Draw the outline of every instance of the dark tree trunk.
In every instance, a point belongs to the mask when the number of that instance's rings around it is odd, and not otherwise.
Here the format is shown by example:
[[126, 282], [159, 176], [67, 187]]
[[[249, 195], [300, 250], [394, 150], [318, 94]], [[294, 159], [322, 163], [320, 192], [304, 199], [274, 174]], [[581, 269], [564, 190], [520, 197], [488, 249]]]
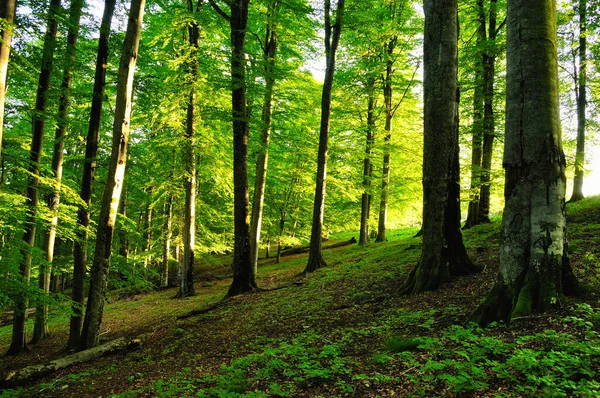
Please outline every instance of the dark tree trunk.
[[72, 313], [70, 323], [70, 330], [67, 348], [76, 349], [79, 344], [83, 318], [84, 293], [86, 268], [88, 230], [90, 222], [90, 209], [96, 165], [96, 160], [102, 111], [102, 100], [103, 100], [109, 49], [108, 40], [110, 33], [110, 27], [115, 8], [116, 0], [105, 0], [105, 4], [101, 23], [97, 54], [91, 110], [86, 141], [85, 157], [80, 192], [80, 197], [85, 205], [79, 207], [77, 215], [77, 238], [74, 243], [74, 260], [72, 298]]
[[[0, 18], [4, 19], [10, 26], [0, 31], [1, 40], [0, 41], [0, 158], [2, 155], [3, 128], [4, 122], [4, 109], [7, 75], [8, 65], [10, 53], [10, 48], [12, 36], [12, 32], [16, 6], [16, 0], [5, 0], [0, 8]], [[3, 176], [0, 180], [0, 186], [3, 185], [4, 179]], [[2, 166], [2, 174], [4, 177], [4, 163]]]
[[322, 256], [322, 230], [324, 214], [326, 180], [328, 141], [330, 126], [331, 98], [335, 68], [335, 58], [341, 32], [344, 10], [344, 0], [338, 0], [334, 25], [331, 20], [330, 0], [325, 0], [325, 33], [326, 67], [322, 93], [321, 108], [321, 117], [319, 143], [316, 184], [311, 233], [309, 258], [304, 272], [313, 272], [326, 264]]
[[[37, 89], [35, 109], [33, 115], [33, 122], [32, 137], [28, 170], [26, 197], [28, 209], [24, 226], [25, 231], [23, 236], [24, 244], [20, 261], [20, 276], [28, 285], [30, 278], [30, 270], [35, 242], [37, 215], [39, 174], [43, 147], [46, 104], [52, 69], [57, 31], [57, 21], [56, 14], [60, 6], [60, 0], [52, 0], [49, 5], [47, 27], [44, 39], [42, 62]], [[28, 298], [26, 292], [22, 292], [15, 300], [15, 304], [12, 335], [12, 340], [7, 355], [18, 354], [27, 349], [26, 342], [26, 329]]]
[[167, 203], [165, 205], [164, 214], [163, 239], [163, 251], [162, 262], [161, 279], [160, 286], [164, 288], [169, 287], [169, 267], [170, 253], [172, 233], [172, 224], [173, 202], [173, 195], [171, 194], [168, 199]]
[[231, 58], [232, 90], [233, 141], [234, 147], [234, 231], [233, 280], [226, 296], [231, 297], [255, 289], [256, 285], [255, 274], [251, 256], [249, 214], [249, 198], [247, 164], [247, 159], [249, 123], [246, 105], [245, 56], [245, 42], [248, 18], [248, 10], [249, 0], [232, 0], [231, 5], [231, 16], [230, 20], [232, 53]]
[[93, 347], [98, 344], [100, 326], [102, 319], [105, 292], [107, 284], [111, 252], [111, 247], [119, 201], [124, 180], [130, 127], [134, 71], [138, 55], [138, 50], [144, 10], [145, 0], [132, 0], [130, 8], [127, 29], [124, 41], [118, 77], [112, 150], [107, 179], [98, 222], [94, 260], [91, 269], [90, 288], [79, 348], [81, 350]]
[[468, 258], [462, 239], [460, 228], [460, 194], [458, 154], [458, 131], [457, 38], [458, 34], [457, 17], [457, 0], [445, 0], [440, 3], [433, 0], [425, 0], [424, 81], [424, 139], [423, 184], [424, 195], [423, 210], [423, 243], [420, 261], [411, 273], [402, 290], [405, 294], [413, 294], [436, 289], [442, 284], [448, 281], [451, 275], [460, 275], [479, 270]]
[[369, 242], [369, 227], [370, 211], [372, 195], [371, 191], [372, 177], [372, 170], [373, 166], [371, 160], [371, 154], [374, 143], [375, 135], [374, 117], [375, 101], [374, 88], [375, 90], [375, 80], [371, 78], [367, 83], [368, 100], [367, 109], [366, 143], [365, 148], [365, 154], [363, 170], [363, 190], [361, 204], [361, 216], [359, 240], [359, 244], [364, 244]]
[[386, 232], [390, 176], [391, 145], [392, 129], [392, 123], [394, 112], [392, 104], [393, 85], [392, 87], [393, 61], [392, 57], [397, 39], [395, 36], [386, 46], [386, 53], [387, 57], [386, 64], [386, 72], [383, 86], [386, 115], [384, 142], [384, 151], [382, 171], [381, 195], [378, 222], [378, 228], [376, 242], [383, 242], [387, 241]]
[[578, 291], [578, 285], [570, 267], [566, 245], [565, 196], [565, 160], [561, 143], [556, 42], [556, 3], [551, 0], [532, 2], [521, 0], [510, 0], [508, 4], [507, 23], [508, 28], [507, 49], [507, 95], [504, 167], [506, 172], [505, 201], [501, 233], [500, 268], [496, 283], [472, 317], [483, 325], [493, 321], [509, 321], [531, 313], [545, 311], [560, 304], [563, 293], [572, 293]]
[[[56, 230], [58, 223], [58, 208], [60, 200], [60, 192], [62, 180], [64, 154], [64, 140], [67, 134], [68, 116], [70, 101], [70, 95], [75, 61], [76, 49], [80, 26], [80, 19], [82, 12], [83, 0], [72, 0], [70, 5], [69, 24], [67, 37], [66, 62], [62, 79], [54, 146], [53, 148], [52, 169], [55, 182], [54, 189], [48, 200], [48, 204], [52, 217], [49, 229], [46, 233], [44, 243], [47, 263], [40, 267], [38, 282], [39, 288], [48, 294], [50, 290], [50, 284], [51, 268], [54, 256], [54, 248], [56, 236]], [[35, 325], [31, 343], [36, 343], [49, 335], [48, 324], [48, 304], [37, 305], [36, 312]]]
[[257, 269], [258, 256], [264, 201], [264, 196], [268, 163], [268, 153], [270, 141], [272, 118], [272, 107], [275, 78], [274, 71], [277, 46], [277, 36], [275, 23], [273, 20], [273, 14], [278, 12], [279, 0], [273, 0], [268, 3], [266, 34], [264, 48], [264, 68], [265, 92], [263, 100], [261, 138], [261, 143], [256, 165], [255, 181], [250, 236], [252, 264], [256, 275]]
[[570, 202], [575, 202], [584, 199], [583, 190], [584, 169], [585, 161], [585, 142], [586, 120], [586, 92], [587, 70], [587, 56], [586, 52], [587, 44], [587, 4], [586, 0], [579, 0], [579, 66], [577, 98], [577, 122], [578, 120], [575, 166], [574, 184]]

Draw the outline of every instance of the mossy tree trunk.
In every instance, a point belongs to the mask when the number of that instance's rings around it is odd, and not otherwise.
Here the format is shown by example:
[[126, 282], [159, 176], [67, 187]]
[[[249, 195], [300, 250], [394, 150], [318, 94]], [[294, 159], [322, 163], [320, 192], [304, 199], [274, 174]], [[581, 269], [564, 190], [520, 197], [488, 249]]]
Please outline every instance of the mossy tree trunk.
[[423, 208], [423, 241], [421, 258], [401, 290], [406, 294], [414, 294], [429, 290], [435, 290], [442, 284], [448, 281], [451, 275], [460, 275], [480, 270], [468, 258], [462, 239], [460, 228], [460, 196], [458, 150], [458, 97], [457, 74], [458, 70], [457, 47], [458, 28], [457, 17], [458, 8], [456, 0], [447, 0], [441, 1], [425, 0], [424, 68], [424, 141], [423, 182], [424, 197]]
[[[47, 20], [47, 26], [42, 53], [42, 61], [36, 95], [36, 101], [33, 115], [32, 132], [32, 137], [29, 157], [28, 172], [25, 195], [28, 208], [24, 225], [25, 230], [23, 235], [24, 247], [20, 261], [20, 276], [28, 285], [30, 278], [33, 249], [35, 244], [38, 200], [38, 188], [43, 145], [46, 107], [54, 56], [58, 22], [56, 17], [60, 7], [60, 0], [52, 0], [49, 5]], [[6, 355], [18, 354], [26, 349], [26, 327], [27, 315], [26, 311], [29, 301], [26, 292], [21, 292], [15, 300], [15, 304], [11, 344]]]
[[107, 286], [112, 244], [118, 207], [125, 176], [130, 128], [134, 74], [137, 58], [144, 11], [145, 0], [132, 0], [129, 12], [128, 22], [122, 52], [118, 75], [116, 104], [111, 157], [102, 202], [98, 223], [94, 258], [91, 270], [90, 287], [81, 337], [78, 349], [83, 350], [98, 345], [100, 327], [104, 307], [105, 293]]
[[576, 84], [579, 87], [576, 89], [577, 99], [577, 123], [578, 121], [577, 135], [574, 183], [570, 203], [584, 199], [583, 190], [584, 169], [585, 161], [585, 146], [586, 124], [586, 93], [587, 71], [587, 4], [586, 0], [579, 0], [579, 47], [578, 51], [579, 57], [579, 71]]
[[536, 312], [542, 312], [559, 305], [562, 294], [576, 292], [578, 286], [570, 266], [566, 249], [565, 193], [565, 160], [562, 148], [559, 112], [556, 40], [556, 3], [552, 0], [533, 2], [522, 0], [510, 0], [508, 4], [507, 81], [506, 131], [505, 140], [504, 166], [506, 174], [505, 195], [506, 203], [502, 222], [500, 256], [500, 270], [493, 288], [473, 315], [473, 319], [483, 324], [500, 320], [507, 321]]
[[[116, 0], [106, 0], [101, 23], [95, 70], [94, 83], [87, 137], [81, 185], [79, 194], [84, 205], [80, 206], [77, 213], [77, 221], [78, 227], [76, 231], [77, 237], [74, 242], [74, 260], [72, 297], [72, 312], [70, 323], [69, 339], [67, 345], [67, 349], [76, 349], [79, 344], [83, 319], [84, 292], [86, 265], [88, 230], [91, 216], [90, 209], [96, 165], [96, 160], [102, 112], [102, 105], [106, 80], [106, 67], [108, 63], [110, 27], [115, 8]], [[123, 202], [127, 201], [124, 197]]]
[[331, 99], [335, 66], [335, 58], [341, 32], [344, 10], [344, 0], [338, 0], [335, 15], [335, 21], [332, 25], [331, 16], [331, 7], [330, 0], [325, 0], [325, 41], [326, 68], [323, 86], [321, 104], [321, 115], [317, 169], [315, 195], [313, 211], [309, 258], [304, 272], [313, 272], [326, 264], [322, 256], [322, 231], [324, 214], [327, 164], [328, 140], [330, 125]]

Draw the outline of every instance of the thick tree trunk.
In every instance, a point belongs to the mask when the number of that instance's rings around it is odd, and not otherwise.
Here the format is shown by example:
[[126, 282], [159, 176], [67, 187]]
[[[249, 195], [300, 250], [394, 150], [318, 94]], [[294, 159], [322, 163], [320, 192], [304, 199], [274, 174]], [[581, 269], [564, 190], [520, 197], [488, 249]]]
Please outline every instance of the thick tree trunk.
[[67, 348], [76, 349], [79, 344], [83, 318], [84, 293], [86, 266], [88, 231], [90, 220], [90, 209], [96, 165], [96, 160], [101, 119], [106, 73], [106, 68], [108, 61], [108, 40], [110, 33], [110, 27], [115, 8], [116, 0], [105, 0], [105, 4], [101, 23], [95, 71], [94, 84], [86, 143], [85, 156], [80, 193], [80, 197], [85, 205], [79, 207], [77, 215], [77, 238], [74, 243], [74, 259], [72, 301], [72, 313], [70, 323], [70, 330]]
[[103, 312], [105, 291], [107, 286], [111, 252], [111, 247], [119, 201], [124, 180], [127, 157], [127, 149], [129, 137], [134, 73], [137, 59], [145, 0], [132, 0], [130, 8], [127, 29], [124, 41], [118, 77], [112, 152], [98, 223], [94, 261], [91, 269], [90, 288], [79, 348], [81, 350], [93, 347], [98, 344], [100, 326]]
[[579, 68], [577, 98], [577, 122], [578, 120], [575, 166], [574, 184], [570, 202], [575, 202], [584, 198], [583, 191], [584, 168], [585, 162], [585, 142], [586, 120], [586, 92], [587, 70], [587, 56], [586, 52], [587, 44], [587, 9], [586, 0], [579, 0]]
[[[46, 254], [46, 264], [40, 266], [38, 285], [47, 295], [50, 289], [51, 268], [54, 256], [54, 248], [56, 236], [56, 230], [58, 223], [58, 208], [60, 200], [60, 192], [62, 180], [64, 154], [64, 141], [67, 133], [68, 117], [70, 102], [70, 93], [72, 82], [78, 36], [83, 5], [83, 0], [72, 0], [69, 13], [69, 25], [67, 37], [66, 59], [61, 86], [55, 140], [53, 149], [52, 166], [54, 181], [53, 191], [48, 200], [48, 205], [52, 215], [50, 226], [45, 235], [44, 245]], [[48, 335], [48, 304], [37, 305], [32, 343], [37, 343]]]
[[330, 127], [331, 98], [335, 68], [335, 58], [341, 32], [344, 10], [344, 0], [338, 0], [337, 5], [335, 24], [331, 25], [330, 0], [325, 0], [325, 38], [326, 60], [326, 69], [323, 86], [321, 104], [321, 116], [318, 157], [315, 194], [312, 223], [309, 258], [304, 272], [313, 272], [326, 264], [322, 256], [322, 230], [324, 214], [327, 163], [328, 139]]
[[371, 154], [374, 143], [375, 135], [374, 117], [375, 101], [374, 88], [375, 90], [375, 81], [372, 77], [367, 83], [368, 100], [367, 109], [366, 143], [365, 148], [365, 154], [363, 172], [363, 191], [361, 201], [361, 216], [359, 240], [359, 244], [364, 244], [369, 242], [369, 227], [370, 211], [372, 195], [371, 191], [372, 179], [372, 171], [373, 165], [371, 161]]
[[261, 144], [256, 164], [255, 180], [250, 235], [252, 266], [253, 265], [255, 275], [257, 271], [258, 256], [264, 201], [264, 196], [268, 163], [268, 153], [270, 141], [272, 118], [272, 109], [273, 95], [275, 80], [274, 71], [277, 46], [277, 36], [275, 24], [272, 18], [273, 14], [277, 12], [279, 1], [274, 0], [269, 3], [269, 8], [267, 12], [267, 21], [266, 34], [264, 48], [264, 68], [265, 92], [263, 100], [261, 138]]
[[[27, 181], [26, 196], [28, 209], [24, 226], [25, 231], [23, 236], [24, 246], [20, 263], [20, 276], [28, 285], [30, 278], [30, 270], [32, 259], [32, 252], [35, 242], [37, 215], [39, 174], [43, 147], [46, 104], [52, 69], [57, 31], [57, 21], [56, 14], [60, 6], [60, 0], [51, 0], [49, 7], [46, 33], [45, 33], [41, 67], [36, 96], [36, 104], [33, 116], [33, 127]], [[7, 355], [17, 354], [26, 349], [26, 323], [27, 319], [26, 310], [28, 303], [27, 292], [22, 292], [15, 300], [15, 314], [13, 323], [12, 340]]]
[[483, 324], [498, 320], [509, 321], [536, 311], [540, 312], [559, 305], [561, 296], [576, 291], [578, 286], [570, 267], [566, 245], [565, 198], [565, 161], [561, 141], [558, 92], [558, 74], [556, 44], [556, 3], [552, 0], [533, 2], [522, 0], [510, 0], [508, 4], [507, 75], [507, 103], [504, 166], [506, 172], [505, 195], [506, 204], [503, 215], [500, 254], [500, 270], [494, 287], [473, 315], [473, 319]]
[[[0, 18], [4, 19], [9, 26], [0, 32], [1, 39], [0, 40], [0, 156], [3, 160], [2, 153], [3, 129], [4, 121], [4, 108], [8, 66], [13, 25], [16, 6], [16, 0], [5, 0], [0, 8]], [[3, 185], [4, 179], [3, 176], [0, 180], [0, 185]], [[2, 169], [2, 174], [4, 177], [4, 163]]]
[[234, 230], [233, 279], [227, 294], [230, 297], [252, 290], [256, 288], [255, 271], [252, 263], [250, 243], [249, 200], [247, 161], [249, 122], [247, 111], [245, 72], [245, 42], [248, 18], [248, 10], [249, 0], [232, 0], [231, 5], [231, 16], [230, 20], [232, 53], [231, 59], [232, 91], [233, 140], [234, 148]]
[[402, 289], [404, 293], [413, 294], [436, 289], [442, 284], [448, 281], [451, 275], [460, 275], [479, 270], [469, 259], [465, 250], [460, 229], [460, 194], [458, 154], [458, 127], [457, 46], [457, 0], [438, 1], [425, 0], [424, 82], [424, 145], [423, 178], [424, 199], [423, 206], [423, 242], [421, 258], [418, 264], [413, 270]]
[[384, 99], [386, 114], [384, 142], [384, 151], [382, 171], [381, 195], [378, 222], [378, 228], [376, 242], [387, 242], [386, 233], [390, 176], [391, 145], [392, 129], [392, 123], [394, 111], [392, 105], [392, 100], [393, 88], [392, 84], [393, 64], [392, 56], [397, 38], [395, 36], [386, 46], [387, 61], [386, 62], [386, 71], [383, 88], [384, 94]]

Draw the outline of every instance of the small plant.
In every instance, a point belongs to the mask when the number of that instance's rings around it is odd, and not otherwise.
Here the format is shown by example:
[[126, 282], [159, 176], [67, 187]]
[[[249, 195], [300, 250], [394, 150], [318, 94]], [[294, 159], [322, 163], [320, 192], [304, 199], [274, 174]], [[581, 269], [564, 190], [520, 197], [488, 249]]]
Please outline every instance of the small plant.
[[392, 337], [391, 337], [386, 340], [386, 347], [390, 353], [397, 353], [407, 351], [413, 351], [417, 350], [419, 346], [422, 342], [422, 339], [418, 338], [393, 337]]

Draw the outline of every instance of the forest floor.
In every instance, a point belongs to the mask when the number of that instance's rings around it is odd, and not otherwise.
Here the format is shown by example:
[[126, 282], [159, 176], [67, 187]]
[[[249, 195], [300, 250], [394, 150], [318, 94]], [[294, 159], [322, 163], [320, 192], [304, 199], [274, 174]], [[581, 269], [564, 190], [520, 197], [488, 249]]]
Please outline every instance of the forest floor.
[[[328, 266], [310, 275], [300, 275], [306, 264], [306, 254], [284, 257], [280, 265], [271, 260], [261, 260], [257, 281], [262, 288], [287, 287], [244, 295], [228, 300], [210, 312], [180, 320], [176, 317], [221, 301], [230, 282], [226, 261], [216, 261], [195, 285], [197, 296], [175, 300], [176, 288], [124, 298], [113, 295], [106, 304], [101, 340], [144, 334], [149, 336], [141, 349], [109, 356], [63, 370], [25, 386], [0, 391], [0, 397], [189, 397], [346, 397], [441, 396], [445, 397], [600, 396], [600, 196], [568, 206], [570, 251], [574, 271], [587, 288], [583, 297], [563, 299], [558, 310], [521, 319], [510, 325], [499, 323], [481, 329], [467, 319], [490, 288], [498, 271], [499, 220], [463, 232], [472, 259], [486, 267], [482, 273], [456, 279], [439, 290], [408, 298], [396, 293], [419, 256], [420, 238], [414, 238], [415, 229], [391, 230], [385, 243], [347, 246], [323, 251]], [[59, 357], [67, 336], [67, 315], [57, 315], [51, 319], [52, 336], [19, 357], [0, 357], [0, 377], [5, 371]], [[0, 328], [0, 350], [8, 349], [10, 326]], [[350, 239], [351, 233], [336, 236], [339, 241]]]

